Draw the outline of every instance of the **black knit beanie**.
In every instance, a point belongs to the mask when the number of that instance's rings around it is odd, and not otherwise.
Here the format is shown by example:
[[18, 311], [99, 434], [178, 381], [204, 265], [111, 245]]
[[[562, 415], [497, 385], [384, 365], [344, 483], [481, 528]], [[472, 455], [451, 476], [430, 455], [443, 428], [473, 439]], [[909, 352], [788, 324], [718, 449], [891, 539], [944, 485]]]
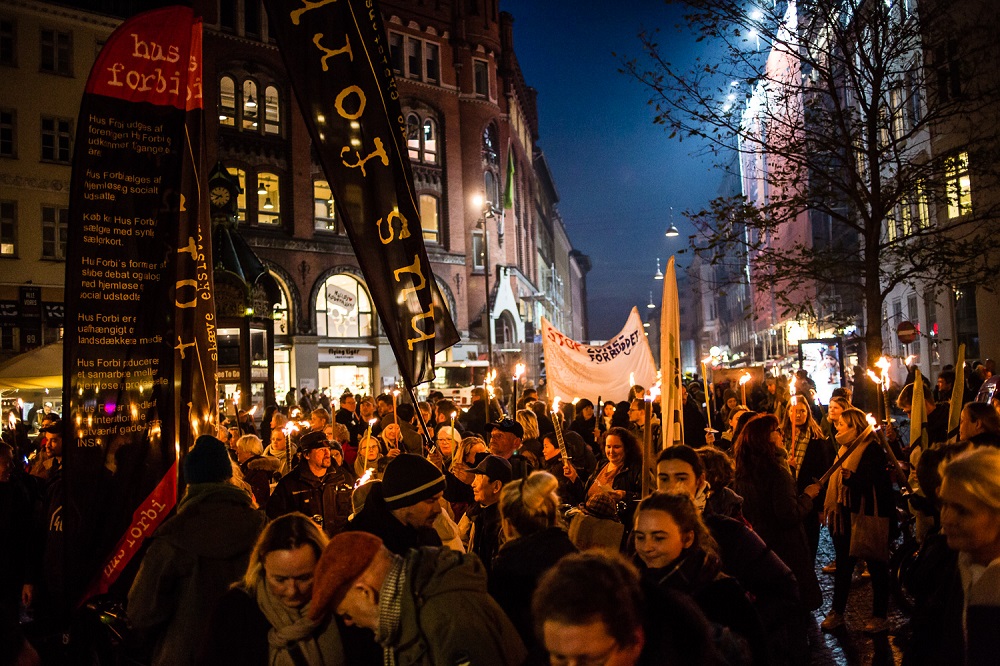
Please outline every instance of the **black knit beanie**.
[[412, 506], [445, 490], [445, 478], [441, 471], [422, 456], [413, 454], [400, 454], [389, 462], [385, 469], [382, 480], [382, 488], [386, 505], [391, 510]]
[[184, 457], [183, 462], [184, 480], [189, 484], [220, 482], [230, 479], [233, 475], [231, 461], [225, 443], [210, 435], [202, 435], [195, 441], [195, 446], [190, 449]]

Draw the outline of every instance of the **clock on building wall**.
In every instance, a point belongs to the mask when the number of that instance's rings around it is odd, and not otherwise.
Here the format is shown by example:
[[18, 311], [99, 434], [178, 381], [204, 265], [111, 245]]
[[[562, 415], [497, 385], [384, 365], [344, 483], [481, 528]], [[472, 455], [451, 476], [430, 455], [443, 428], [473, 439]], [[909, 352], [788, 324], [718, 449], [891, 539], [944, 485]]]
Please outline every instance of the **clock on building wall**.
[[238, 199], [241, 189], [236, 178], [219, 162], [209, 176], [208, 187], [211, 217], [215, 219], [223, 218], [229, 220], [235, 220], [238, 214]]

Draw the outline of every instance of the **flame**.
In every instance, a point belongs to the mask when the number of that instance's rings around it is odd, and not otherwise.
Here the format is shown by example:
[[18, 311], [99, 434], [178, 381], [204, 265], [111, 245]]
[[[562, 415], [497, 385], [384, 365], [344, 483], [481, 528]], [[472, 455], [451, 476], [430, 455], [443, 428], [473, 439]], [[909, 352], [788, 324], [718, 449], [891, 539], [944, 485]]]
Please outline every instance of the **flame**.
[[561, 398], [558, 396], [556, 396], [553, 401], [552, 406], [552, 411], [554, 412], [558, 412], [560, 403], [561, 403]]
[[254, 416], [257, 410], [257, 405], [255, 404], [249, 411], [248, 413], [251, 417]]
[[19, 411], [23, 411], [24, 403], [23, 399], [19, 397], [17, 400], [17, 404]]
[[655, 398], [660, 395], [661, 391], [659, 383], [657, 383], [650, 388], [647, 392], [645, 399], [650, 402], [655, 401]]
[[524, 374], [526, 367], [524, 363], [517, 363], [515, 366], [515, 370], [514, 377], [515, 381], [519, 380], [522, 375]]
[[791, 382], [789, 385], [789, 390], [790, 396], [795, 396], [796, 394], [796, 387], [795, 382]]
[[745, 372], [744, 374], [740, 376], [739, 381], [739, 385], [743, 386], [744, 385], [752, 380], [752, 376], [749, 372]]
[[629, 379], [629, 383], [630, 387], [635, 386], [635, 381], [634, 372], [630, 372]]
[[915, 355], [910, 354], [912, 355], [907, 356], [904, 362], [906, 366], [910, 366], [915, 358]]
[[869, 369], [866, 372], [867, 376], [875, 383], [881, 386], [882, 384], [882, 380], [873, 370]]
[[866, 421], [867, 421], [869, 425], [874, 427], [877, 423], [876, 419], [874, 417], [871, 413], [867, 413], [869, 414], [866, 414]]
[[354, 486], [354, 490], [358, 488], [371, 480], [374, 470], [373, 468], [367, 468], [364, 473], [356, 482]]
[[890, 362], [885, 356], [881, 356], [875, 363], [874, 366], [884, 371], [888, 370], [890, 366]]
[[392, 391], [392, 395], [395, 397], [397, 397], [400, 395], [400, 391], [397, 389], [393, 389]]
[[286, 437], [290, 436], [294, 432], [298, 432], [299, 428], [294, 422], [290, 421], [282, 428], [282, 430]]
[[574, 397], [571, 402], [574, 406], [580, 401], [580, 398], [578, 397]]

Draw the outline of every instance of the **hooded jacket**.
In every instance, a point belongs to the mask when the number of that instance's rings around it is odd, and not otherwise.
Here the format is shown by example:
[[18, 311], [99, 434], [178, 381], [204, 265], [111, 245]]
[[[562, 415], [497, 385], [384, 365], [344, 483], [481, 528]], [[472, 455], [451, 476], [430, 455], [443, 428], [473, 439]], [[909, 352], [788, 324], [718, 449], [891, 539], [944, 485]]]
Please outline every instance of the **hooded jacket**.
[[228, 483], [191, 484], [177, 507], [176, 514], [161, 525], [154, 534], [129, 593], [127, 612], [133, 627], [146, 633], [153, 645], [153, 664], [191, 664], [202, 641], [204, 628], [215, 605], [232, 583], [245, 573], [251, 551], [265, 523], [263, 512], [253, 509], [247, 492]]
[[487, 578], [481, 562], [475, 555], [461, 554], [447, 549], [421, 548], [408, 552], [404, 565], [406, 572], [401, 603], [400, 625], [395, 644], [396, 662], [399, 666], [456, 664], [469, 663], [478, 666], [505, 666], [522, 664], [526, 655], [524, 645], [510, 621], [487, 591]]

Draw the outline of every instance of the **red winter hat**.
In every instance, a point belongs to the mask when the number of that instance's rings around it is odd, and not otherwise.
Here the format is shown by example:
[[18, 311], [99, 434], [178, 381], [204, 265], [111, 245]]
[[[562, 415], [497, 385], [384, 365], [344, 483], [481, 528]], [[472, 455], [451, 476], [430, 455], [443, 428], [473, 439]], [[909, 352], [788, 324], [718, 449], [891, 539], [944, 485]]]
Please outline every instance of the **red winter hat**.
[[352, 583], [366, 570], [383, 545], [382, 540], [376, 536], [366, 532], [355, 531], [340, 533], [332, 538], [324, 550], [314, 570], [312, 597], [309, 614], [312, 619], [317, 619], [334, 610], [343, 599]]

